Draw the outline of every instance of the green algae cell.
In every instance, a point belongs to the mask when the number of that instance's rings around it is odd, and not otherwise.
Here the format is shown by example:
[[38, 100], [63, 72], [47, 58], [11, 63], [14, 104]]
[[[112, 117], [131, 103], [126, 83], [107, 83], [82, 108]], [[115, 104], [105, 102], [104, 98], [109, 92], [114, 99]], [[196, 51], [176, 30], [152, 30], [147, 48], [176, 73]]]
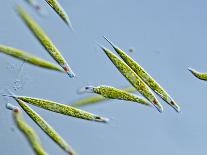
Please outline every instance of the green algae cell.
[[144, 68], [143, 68], [134, 60], [122, 50], [118, 47], [116, 46], [110, 41], [105, 37], [104, 37], [112, 46], [117, 53], [130, 68], [146, 83], [152, 90], [156, 93], [167, 103], [172, 107], [178, 112], [180, 112], [180, 108], [176, 103], [164, 89], [150, 76]]
[[136, 88], [138, 92], [139, 92], [155, 106], [159, 112], [163, 112], [163, 108], [162, 106], [156, 98], [153, 93], [148, 87], [134, 71], [123, 61], [112, 52], [108, 49], [99, 45], [101, 48], [112, 62], [124, 77]]
[[16, 124], [16, 125], [18, 128], [24, 135], [28, 141], [29, 143], [36, 155], [49, 155], [45, 152], [44, 148], [43, 148], [39, 138], [35, 131], [27, 124], [23, 117], [21, 110], [19, 108], [8, 103], [6, 104], [8, 105], [6, 105], [8, 109], [12, 110], [12, 112], [13, 118]]
[[[98, 103], [109, 99], [107, 98], [106, 98], [100, 95], [94, 95], [90, 96], [80, 99], [69, 104], [70, 106], [77, 107], [83, 106], [95, 103]], [[137, 90], [133, 87], [124, 87], [126, 88], [121, 89], [126, 91], [129, 92], [133, 92]]]
[[94, 93], [98, 94], [106, 98], [113, 99], [117, 99], [122, 100], [131, 101], [143, 104], [149, 106], [150, 106], [150, 103], [145, 99], [130, 93], [124, 90], [118, 89], [114, 87], [102, 85], [100, 86], [95, 86], [97, 87], [92, 86], [88, 86], [84, 87], [84, 90], [83, 91], [87, 92]]
[[105, 118], [88, 112], [75, 108], [71, 106], [59, 103], [56, 102], [43, 99], [36, 98], [24, 96], [17, 96], [12, 93], [12, 94], [8, 96], [15, 98], [13, 99], [19, 99], [25, 102], [42, 108], [47, 110], [62, 114], [70, 116], [77, 118], [79, 118], [92, 121], [103, 122], [108, 122], [108, 118]]
[[75, 151], [74, 151], [68, 143], [53, 129], [44, 119], [31, 108], [23, 101], [19, 99], [15, 99], [22, 108], [35, 123], [50, 137], [55, 143], [61, 147], [64, 151], [70, 155], [76, 155]]
[[17, 5], [16, 9], [19, 15], [24, 22], [34, 35], [39, 41], [41, 44], [47, 51], [52, 57], [64, 70], [71, 78], [75, 76], [75, 75], [70, 67], [64, 58], [61, 54], [60, 52], [53, 43], [50, 39], [42, 29], [32, 18], [21, 6]]
[[73, 31], [72, 25], [70, 21], [69, 17], [62, 7], [57, 0], [45, 0], [50, 6], [59, 16]]
[[187, 69], [196, 77], [201, 80], [207, 81], [207, 72], [205, 73], [199, 72], [194, 69], [190, 68]]
[[8, 55], [19, 59], [34, 65], [45, 68], [61, 72], [63, 72], [63, 70], [58, 66], [48, 61], [42, 59], [33, 55], [29, 54], [29, 53], [22, 50], [21, 50], [7, 46], [3, 45], [0, 45], [0, 53], [3, 53]]

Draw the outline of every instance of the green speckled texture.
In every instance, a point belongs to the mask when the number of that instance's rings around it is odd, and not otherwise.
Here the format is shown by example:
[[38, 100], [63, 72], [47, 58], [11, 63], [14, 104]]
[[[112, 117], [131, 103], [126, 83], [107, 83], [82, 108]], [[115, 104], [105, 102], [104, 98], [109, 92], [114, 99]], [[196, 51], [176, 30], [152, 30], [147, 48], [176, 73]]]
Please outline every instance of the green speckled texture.
[[42, 99], [29, 97], [23, 96], [18, 96], [17, 98], [21, 100], [34, 105], [51, 111], [59, 113], [70, 116], [83, 119], [95, 121], [101, 122], [105, 122], [105, 120], [101, 117], [93, 114], [76, 108], [66, 105], [51, 101]]
[[134, 60], [123, 51], [119, 48], [115, 46], [112, 47], [115, 49], [115, 50], [124, 61], [139, 77], [154, 91], [166, 102], [171, 106], [177, 111], [180, 111], [180, 108], [170, 96], [153, 78]]
[[[108, 100], [108, 98], [106, 98], [100, 95], [94, 95], [92, 96], [86, 97], [82, 99], [76, 101], [70, 104], [71, 106], [76, 107], [87, 105], [94, 103], [96, 103], [106, 100]], [[126, 87], [122, 89], [128, 92], [133, 92], [137, 90], [133, 87]]]
[[57, 0], [45, 0], [53, 9], [61, 18], [67, 25], [70, 23], [69, 18], [67, 14], [61, 6]]
[[39, 139], [39, 138], [34, 130], [27, 124], [23, 118], [22, 114], [20, 110], [19, 109], [17, 113], [17, 111], [13, 111], [13, 117], [17, 126], [22, 133], [24, 134], [34, 151], [36, 155], [47, 155], [47, 154], [44, 150]]
[[22, 7], [18, 5], [16, 10], [22, 19], [28, 27], [36, 37], [42, 45], [49, 53], [54, 59], [58, 64], [62, 66], [65, 65], [69, 67], [66, 61], [63, 57], [59, 51], [55, 46], [53, 43], [41, 28], [28, 14]]
[[63, 72], [63, 70], [58, 66], [54, 64], [35, 56], [28, 53], [22, 50], [21, 50], [14, 48], [9, 47], [4, 45], [0, 45], [0, 53], [3, 53], [19, 59], [34, 65], [49, 69], [58, 71]]
[[196, 77], [201, 80], [203, 80], [207, 81], [207, 73], [205, 73], [199, 72], [193, 69], [189, 69], [190, 72]]
[[98, 86], [93, 88], [93, 92], [101, 95], [106, 98], [114, 99], [118, 99], [123, 100], [131, 101], [139, 103], [146, 105], [150, 105], [148, 101], [146, 99], [142, 98], [139, 97], [133, 94], [130, 94], [129, 92], [119, 89], [118, 89], [114, 87], [101, 85], [102, 86]]
[[162, 106], [156, 98], [153, 93], [148, 87], [140, 78], [129, 66], [114, 54], [110, 50], [106, 48], [102, 48], [105, 53], [108, 57], [113, 63], [123, 76], [136, 88], [138, 92], [139, 92], [145, 97], [161, 112], [163, 111], [163, 107]]
[[30, 117], [48, 136], [57, 144], [65, 151], [71, 155], [75, 155], [76, 154], [67, 142], [52, 128], [44, 119], [33, 110], [28, 105], [22, 101], [18, 99], [16, 99], [19, 104], [22, 108]]

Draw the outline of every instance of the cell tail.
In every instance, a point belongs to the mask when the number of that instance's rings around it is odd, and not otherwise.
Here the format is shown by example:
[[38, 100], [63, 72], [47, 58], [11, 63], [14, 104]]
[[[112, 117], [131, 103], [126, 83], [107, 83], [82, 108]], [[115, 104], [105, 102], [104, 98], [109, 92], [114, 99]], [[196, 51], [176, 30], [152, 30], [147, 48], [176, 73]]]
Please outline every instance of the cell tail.
[[188, 70], [192, 73], [196, 72], [195, 71], [194, 69], [189, 67]]
[[103, 37], [115, 50], [116, 46], [114, 43], [104, 36]]
[[160, 113], [162, 113], [164, 110], [161, 104], [153, 104]]
[[170, 105], [173, 107], [176, 112], [180, 113], [181, 111], [180, 105], [179, 107], [175, 102], [175, 101], [172, 100]]
[[99, 116], [95, 116], [97, 117], [93, 120], [99, 122], [107, 123], [111, 120], [108, 118]]
[[69, 66], [69, 65], [65, 63], [66, 64], [60, 64], [60, 65], [68, 75], [70, 78], [74, 78], [75, 76], [75, 74]]

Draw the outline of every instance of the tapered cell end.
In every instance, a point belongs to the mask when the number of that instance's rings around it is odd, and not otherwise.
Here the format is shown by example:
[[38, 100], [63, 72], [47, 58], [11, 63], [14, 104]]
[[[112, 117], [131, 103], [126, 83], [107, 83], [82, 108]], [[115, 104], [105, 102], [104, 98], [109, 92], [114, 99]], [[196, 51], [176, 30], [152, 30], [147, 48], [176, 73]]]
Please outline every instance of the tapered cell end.
[[103, 37], [113, 48], [117, 48], [116, 47], [114, 43], [104, 36]]
[[173, 107], [176, 112], [180, 113], [181, 112], [181, 108], [175, 103], [176, 102], [172, 100], [170, 103], [172, 104], [169, 104]]
[[68, 155], [77, 155], [77, 153], [76, 152], [71, 149], [73, 148], [69, 148], [68, 151], [67, 149]]
[[64, 71], [68, 74], [70, 78], [74, 78], [75, 76], [75, 74], [70, 67], [66, 64], [60, 64]]
[[177, 105], [174, 109], [179, 113], [181, 112], [181, 108], [178, 106]]
[[104, 51], [107, 56], [111, 55], [112, 54], [114, 53], [110, 51], [110, 50], [96, 42], [97, 45]]
[[97, 117], [93, 120], [99, 122], [107, 123], [111, 120], [108, 118], [99, 116], [95, 116]]
[[189, 67], [188, 70], [192, 73], [196, 72], [195, 71], [195, 70]]
[[72, 72], [72, 71], [68, 71], [66, 72], [70, 78], [74, 78], [76, 76], [75, 73]]
[[161, 113], [163, 113], [164, 110], [162, 106], [160, 105], [155, 104], [154, 106], [155, 106], [157, 110]]
[[72, 30], [73, 33], [74, 31], [74, 29], [70, 20], [66, 20], [68, 21], [65, 21], [66, 25]]
[[[196, 77], [200, 79], [201, 79], [199, 76], [200, 73], [194, 69], [190, 68], [187, 69]], [[202, 80], [204, 80], [203, 78]]]
[[164, 110], [163, 111], [163, 106], [161, 105], [157, 99], [154, 99], [152, 102], [152, 103], [161, 114]]
[[101, 43], [96, 42], [97, 46], [103, 50], [105, 50], [105, 47], [100, 44]]
[[92, 93], [93, 91], [94, 86], [85, 86], [81, 88], [77, 91], [78, 94], [87, 93]]

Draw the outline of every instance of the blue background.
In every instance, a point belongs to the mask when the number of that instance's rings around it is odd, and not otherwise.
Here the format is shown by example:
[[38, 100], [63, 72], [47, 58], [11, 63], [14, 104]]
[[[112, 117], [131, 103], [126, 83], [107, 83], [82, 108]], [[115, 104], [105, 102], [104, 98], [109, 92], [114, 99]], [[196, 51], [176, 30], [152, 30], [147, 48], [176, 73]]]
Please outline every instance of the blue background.
[[[206, 57], [207, 23], [207, 2], [203, 0], [131, 0], [124, 1], [116, 0], [95, 0], [85, 1], [77, 0], [73, 1], [59, 0], [71, 19], [75, 32], [70, 30], [44, 1], [39, 1], [47, 11], [48, 15], [44, 17], [39, 16], [32, 8], [21, 0], [0, 0], [0, 43], [24, 50], [50, 61], [55, 62], [34, 37], [14, 11], [15, 3], [21, 3], [46, 32], [67, 60], [77, 76], [73, 80], [64, 74], [36, 67], [28, 64], [24, 64], [22, 72], [18, 73], [23, 62], [0, 53], [0, 87], [2, 94], [4, 89], [16, 87], [15, 94], [43, 98], [68, 104], [77, 99], [87, 96], [87, 94], [81, 96], [76, 93], [78, 89], [86, 85], [99, 85], [103, 84], [120, 87], [129, 85], [128, 81], [122, 76], [105, 55], [96, 45], [96, 41], [112, 49], [102, 36], [106, 36], [121, 48], [127, 50], [132, 47], [136, 50], [132, 53], [128, 53], [141, 65], [166, 89], [181, 107], [181, 113], [177, 113], [159, 98], [164, 107], [164, 113], [160, 114], [155, 108], [149, 108], [130, 102], [114, 100], [81, 108], [83, 109], [110, 118], [109, 124], [97, 123], [73, 118], [54, 113], [32, 106], [35, 110], [65, 138], [80, 155], [123, 155], [127, 154], [134, 155], [138, 154], [147, 155], [157, 154], [164, 155], [186, 154], [191, 155], [202, 155], [206, 153], [207, 130], [206, 113], [207, 109], [206, 92], [206, 82], [196, 79], [186, 68], [191, 67], [201, 71], [207, 71]], [[34, 154], [23, 136], [16, 127], [12, 119], [10, 111], [5, 108], [6, 100], [1, 96], [0, 101], [0, 137], [1, 141], [0, 150], [2, 155], [19, 154], [23, 155]], [[37, 131], [47, 152], [52, 155], [65, 154], [56, 144], [47, 137], [28, 116], [24, 115], [29, 124]], [[17, 83], [13, 83], [17, 79], [21, 80]], [[10, 102], [17, 105], [14, 101], [10, 100]]]

